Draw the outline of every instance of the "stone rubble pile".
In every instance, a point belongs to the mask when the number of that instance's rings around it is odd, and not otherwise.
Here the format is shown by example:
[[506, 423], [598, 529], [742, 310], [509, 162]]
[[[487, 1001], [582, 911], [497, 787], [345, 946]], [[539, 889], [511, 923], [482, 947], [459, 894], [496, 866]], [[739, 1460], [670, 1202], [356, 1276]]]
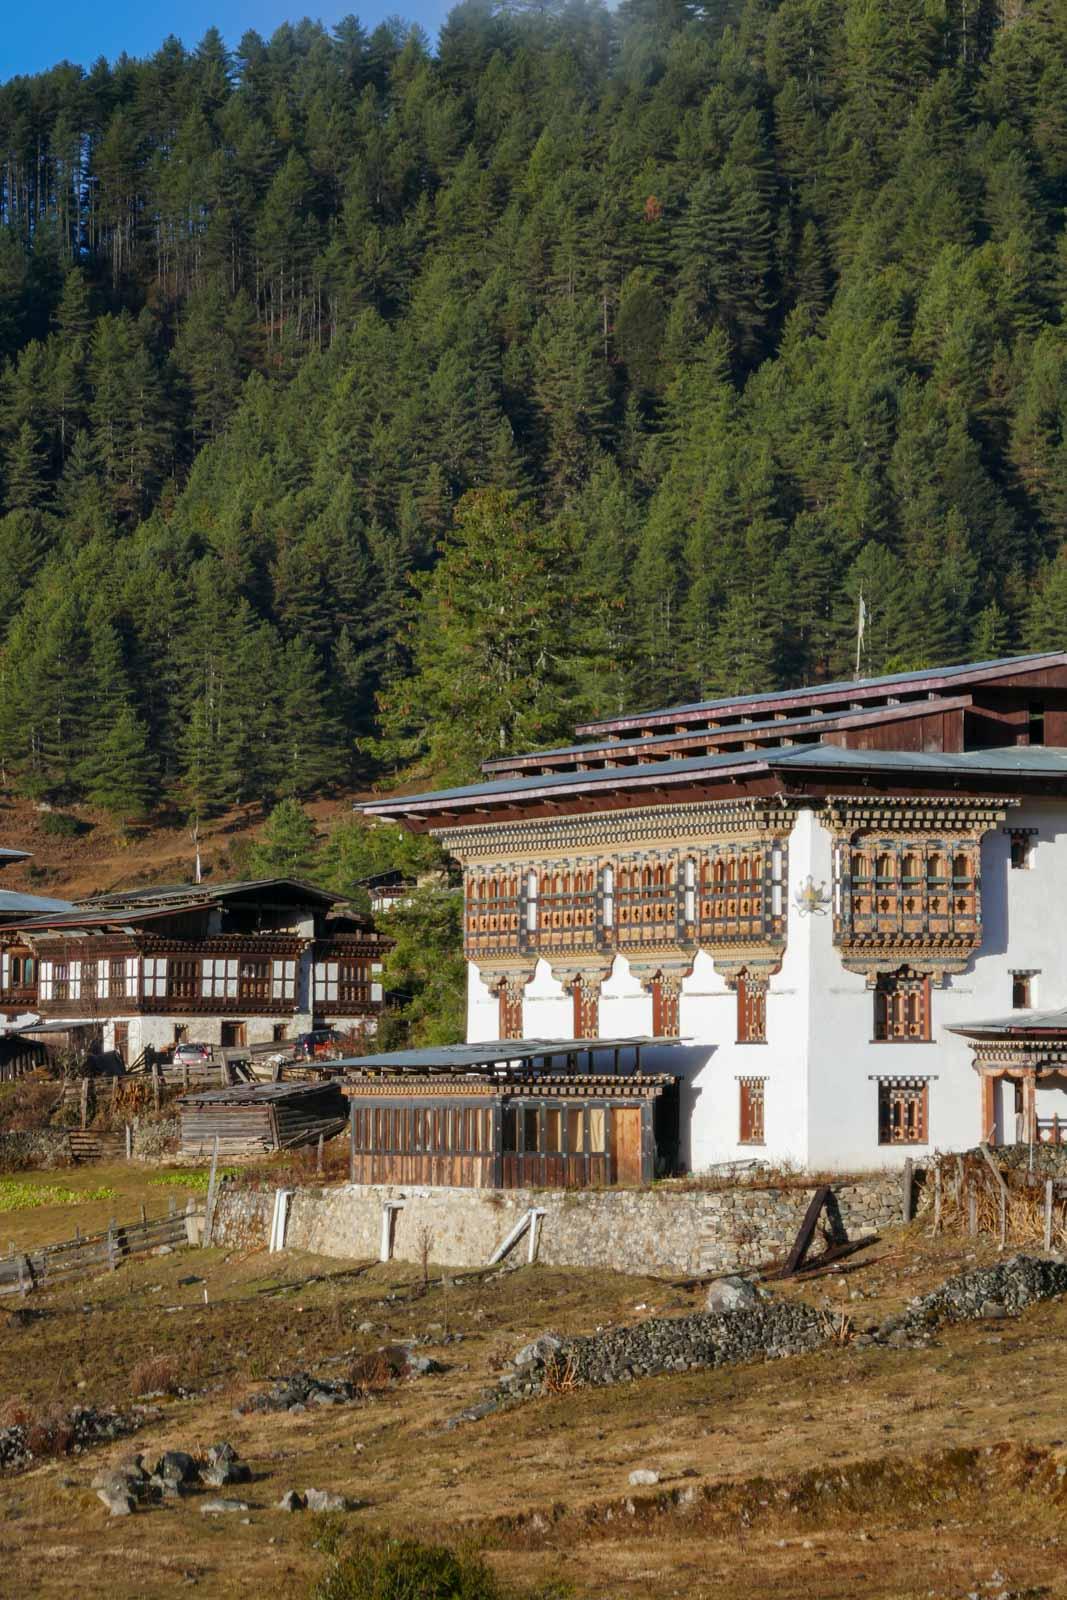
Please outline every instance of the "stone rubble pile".
[[312, 1407], [348, 1404], [365, 1397], [369, 1386], [442, 1372], [444, 1368], [432, 1358], [416, 1354], [410, 1346], [390, 1345], [355, 1359], [352, 1364], [353, 1378], [340, 1379], [317, 1376], [301, 1371], [276, 1380], [268, 1389], [246, 1399], [236, 1408], [238, 1413], [287, 1411], [298, 1414]]
[[474, 1405], [445, 1424], [450, 1428], [534, 1396], [573, 1386], [599, 1386], [630, 1381], [655, 1374], [706, 1369], [743, 1361], [776, 1359], [813, 1350], [836, 1335], [839, 1324], [833, 1317], [800, 1303], [768, 1299], [754, 1306], [717, 1313], [700, 1313], [678, 1318], [650, 1318], [638, 1324], [565, 1339], [546, 1332], [515, 1354], [510, 1371]]
[[[227, 1441], [211, 1446], [201, 1459], [181, 1450], [166, 1450], [153, 1467], [146, 1466], [144, 1454], [138, 1454], [114, 1467], [102, 1469], [93, 1479], [92, 1486], [112, 1516], [130, 1515], [138, 1506], [143, 1507], [184, 1496], [199, 1487], [218, 1488], [251, 1481], [251, 1470]], [[240, 1502], [209, 1501], [202, 1504], [201, 1510], [249, 1509]]]
[[927, 1336], [940, 1324], [1016, 1315], [1028, 1305], [1067, 1293], [1067, 1263], [1020, 1254], [991, 1266], [972, 1269], [947, 1280], [932, 1291], [911, 1301], [902, 1314], [887, 1319], [872, 1334], [878, 1342], [909, 1343]]
[[20, 1423], [0, 1429], [0, 1470], [15, 1470], [27, 1467], [37, 1459], [57, 1453], [56, 1438], [62, 1434], [66, 1440], [61, 1453], [79, 1454], [83, 1448], [128, 1436], [147, 1422], [158, 1420], [159, 1412], [155, 1408], [137, 1407], [128, 1412], [90, 1408], [74, 1408], [57, 1423], [42, 1426]]

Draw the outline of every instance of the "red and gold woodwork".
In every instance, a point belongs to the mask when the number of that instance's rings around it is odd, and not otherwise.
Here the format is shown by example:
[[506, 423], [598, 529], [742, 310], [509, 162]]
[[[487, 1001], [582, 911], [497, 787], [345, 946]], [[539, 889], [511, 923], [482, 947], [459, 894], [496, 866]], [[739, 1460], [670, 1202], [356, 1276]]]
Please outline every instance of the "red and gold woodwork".
[[[494, 990], [542, 957], [574, 996], [576, 1038], [597, 1033], [599, 983], [618, 953], [652, 991], [657, 1033], [677, 1034], [680, 981], [699, 949], [707, 950], [729, 983], [745, 968], [755, 980], [777, 970], [785, 946], [787, 850], [792, 811], [750, 800], [649, 808], [620, 814], [572, 816], [442, 830], [438, 835], [445, 847], [464, 864], [466, 953]], [[501, 1026], [515, 1026], [514, 1005], [501, 1012]]]
[[909, 973], [941, 981], [945, 974], [962, 972], [981, 943], [981, 845], [983, 836], [1003, 823], [1010, 800], [964, 800], [926, 796], [911, 798], [841, 796], [829, 802], [824, 816], [833, 833], [833, 935], [847, 969], [865, 974], [873, 988], [881, 977], [906, 967]]

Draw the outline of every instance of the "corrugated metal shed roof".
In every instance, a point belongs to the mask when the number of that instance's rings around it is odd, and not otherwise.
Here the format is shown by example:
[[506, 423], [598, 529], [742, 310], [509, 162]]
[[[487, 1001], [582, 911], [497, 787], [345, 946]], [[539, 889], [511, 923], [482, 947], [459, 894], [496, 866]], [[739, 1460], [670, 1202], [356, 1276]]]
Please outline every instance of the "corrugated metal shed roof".
[[436, 1046], [336, 1060], [329, 1063], [333, 1067], [410, 1071], [427, 1071], [436, 1068], [455, 1071], [492, 1067], [575, 1053], [675, 1044], [679, 1042], [677, 1036], [628, 1036], [617, 1038], [552, 1040], [542, 1039], [498, 1040], [479, 1043]]
[[251, 1105], [264, 1104], [316, 1094], [336, 1094], [336, 1085], [328, 1080], [306, 1082], [283, 1082], [258, 1085], [241, 1085], [205, 1090], [192, 1090], [182, 1095], [179, 1102], [182, 1106], [196, 1104], [228, 1104]]
[[63, 899], [43, 897], [0, 888], [0, 921], [16, 915], [23, 916], [52, 911], [60, 912], [72, 909], [72, 902]]

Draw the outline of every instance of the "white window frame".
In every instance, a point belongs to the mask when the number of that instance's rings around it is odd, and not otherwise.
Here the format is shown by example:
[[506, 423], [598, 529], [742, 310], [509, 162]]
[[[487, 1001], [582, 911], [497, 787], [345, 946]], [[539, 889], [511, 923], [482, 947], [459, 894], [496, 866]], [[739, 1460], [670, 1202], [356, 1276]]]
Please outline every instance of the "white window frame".
[[611, 928], [614, 924], [614, 868], [610, 865], [605, 865], [602, 870], [603, 918], [604, 928]]
[[317, 1003], [321, 1001], [325, 1004], [338, 1003], [340, 963], [336, 961], [315, 962], [314, 971], [314, 998]]
[[272, 964], [272, 999], [284, 1001], [295, 999], [296, 989], [296, 961], [288, 959], [273, 959]]
[[166, 998], [167, 988], [168, 958], [162, 957], [144, 957], [142, 965], [142, 992], [144, 998]]

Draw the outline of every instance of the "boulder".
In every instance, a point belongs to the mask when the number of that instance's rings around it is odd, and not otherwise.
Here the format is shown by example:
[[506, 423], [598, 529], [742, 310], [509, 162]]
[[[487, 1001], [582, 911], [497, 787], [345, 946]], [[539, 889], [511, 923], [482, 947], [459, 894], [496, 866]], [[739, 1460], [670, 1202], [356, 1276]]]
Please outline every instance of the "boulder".
[[111, 1516], [129, 1516], [134, 1510], [135, 1502], [125, 1485], [118, 1487], [101, 1487], [97, 1489], [97, 1496], [106, 1506]]
[[709, 1313], [716, 1314], [755, 1309], [761, 1304], [763, 1298], [753, 1283], [738, 1275], [730, 1275], [718, 1279], [709, 1286], [704, 1309]]
[[277, 1503], [277, 1508], [287, 1512], [295, 1512], [306, 1508], [306, 1500], [294, 1490], [288, 1490]]
[[239, 1500], [224, 1498], [216, 1498], [202, 1502], [200, 1509], [201, 1514], [210, 1515], [218, 1515], [243, 1512], [247, 1512], [249, 1508], [248, 1504]]
[[660, 1474], [655, 1469], [634, 1469], [629, 1475], [628, 1482], [633, 1487], [654, 1486], [660, 1482]]
[[343, 1495], [314, 1488], [306, 1488], [303, 1497], [306, 1508], [311, 1511], [316, 1512], [347, 1511], [350, 1507], [350, 1503]]
[[520, 1349], [512, 1359], [512, 1364], [516, 1367], [524, 1367], [546, 1362], [562, 1347], [563, 1340], [553, 1332], [545, 1332]]
[[177, 1483], [185, 1483], [194, 1482], [197, 1477], [197, 1464], [193, 1456], [186, 1452], [177, 1450], [164, 1452], [156, 1467], [156, 1475], [165, 1480]]

